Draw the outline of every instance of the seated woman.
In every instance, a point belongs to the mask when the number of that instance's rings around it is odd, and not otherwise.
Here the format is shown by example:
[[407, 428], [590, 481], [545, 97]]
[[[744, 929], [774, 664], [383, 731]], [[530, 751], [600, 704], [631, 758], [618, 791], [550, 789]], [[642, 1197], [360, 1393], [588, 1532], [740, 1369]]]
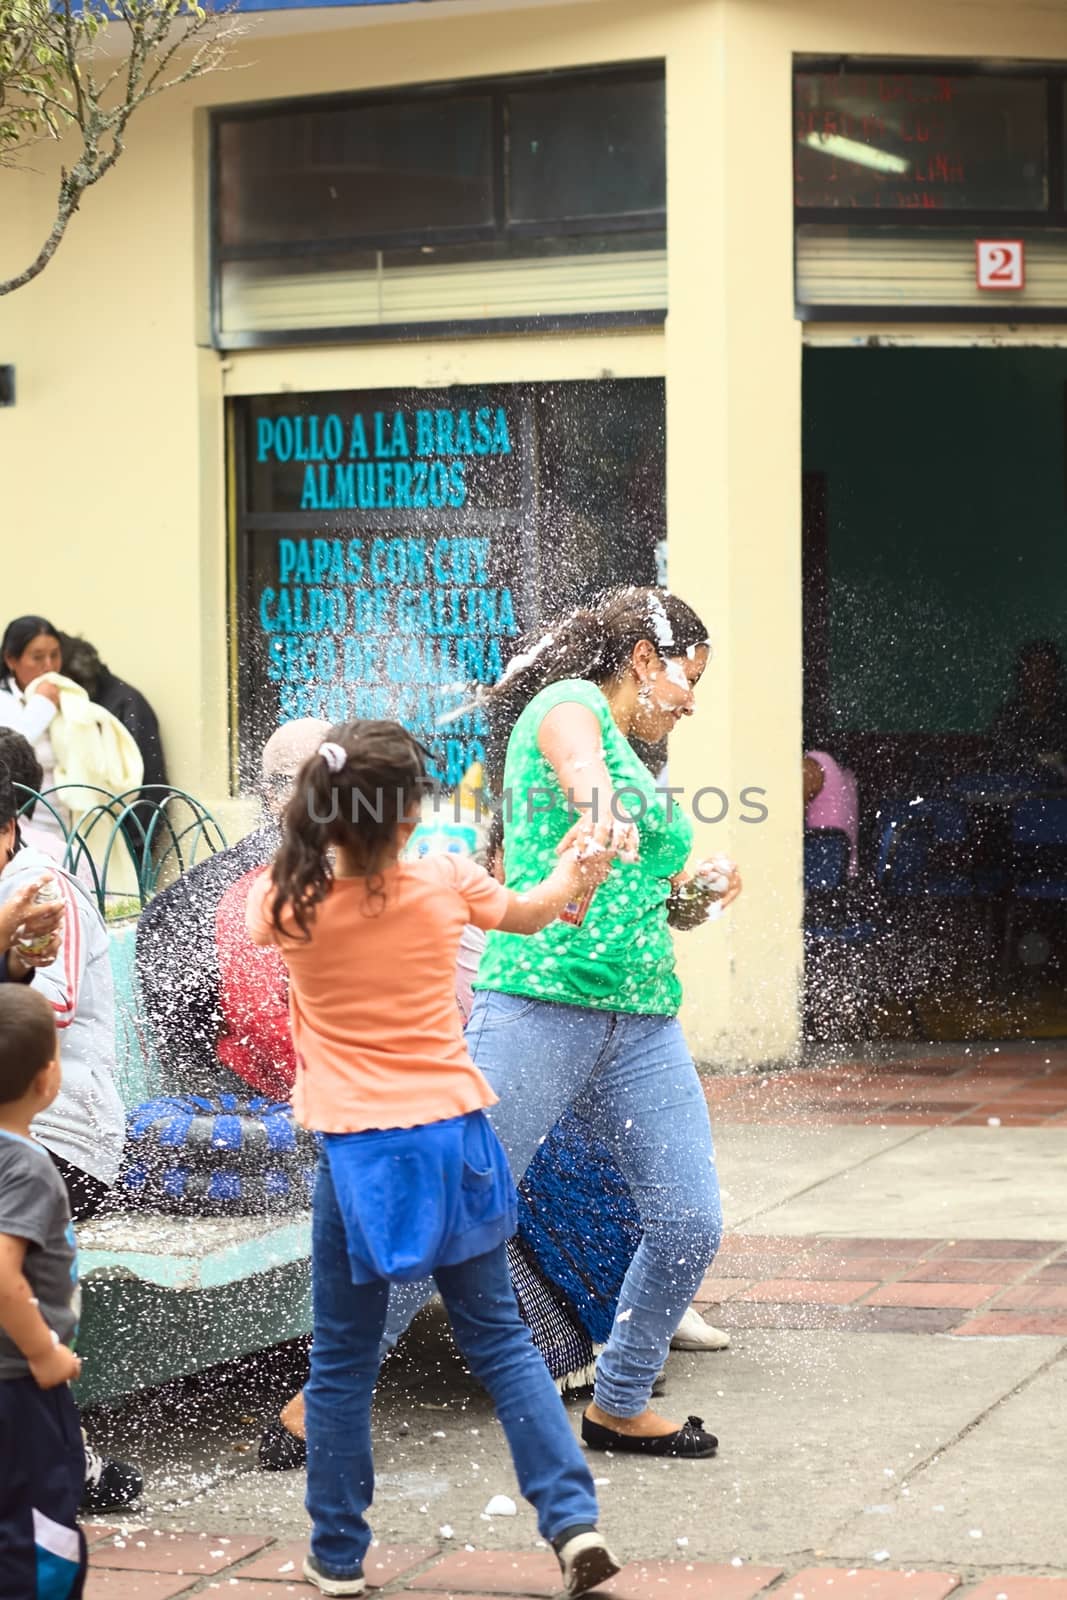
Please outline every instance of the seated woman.
[[[30, 615], [17, 618], [9, 623], [3, 635], [0, 675], [0, 726], [14, 729], [29, 741], [42, 770], [42, 787], [51, 788], [54, 782], [54, 757], [49, 730], [59, 708], [59, 691], [54, 683], [37, 683], [45, 674], [59, 672], [62, 664], [60, 640], [56, 629], [43, 617]], [[66, 816], [60, 811], [60, 821], [47, 811], [39, 818], [39, 824], [65, 843]]]
[[277, 952], [253, 947], [244, 930], [244, 906], [253, 878], [270, 862], [279, 844], [278, 823], [297, 770], [323, 740], [328, 724], [304, 718], [281, 727], [267, 741], [261, 754], [262, 825], [236, 844], [193, 867], [150, 901], [138, 920], [136, 939], [137, 976], [146, 1018], [157, 1057], [165, 1072], [168, 1092], [249, 1091], [287, 1100], [296, 1069], [288, 1029], [287, 979]]
[[812, 749], [806, 752], [803, 759], [803, 794], [805, 810], [804, 824], [808, 828], [833, 828], [845, 833], [849, 840], [848, 876], [853, 877], [858, 873], [858, 793], [855, 775], [849, 768], [843, 767], [825, 751]]

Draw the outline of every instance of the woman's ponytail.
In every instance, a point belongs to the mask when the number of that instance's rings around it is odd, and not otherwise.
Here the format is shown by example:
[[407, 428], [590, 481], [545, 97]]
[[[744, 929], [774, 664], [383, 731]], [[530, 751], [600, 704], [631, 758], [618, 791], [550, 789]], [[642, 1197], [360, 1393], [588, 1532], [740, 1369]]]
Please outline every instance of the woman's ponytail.
[[520, 639], [499, 680], [480, 697], [488, 721], [485, 768], [489, 790], [501, 793], [507, 744], [518, 717], [533, 697], [547, 685], [573, 678], [603, 684], [625, 669], [639, 640], [649, 640], [666, 660], [708, 645], [708, 631], [696, 612], [667, 590], [649, 587], [632, 587], [609, 592], [596, 608], [581, 607]]
[[604, 649], [603, 629], [595, 612], [581, 607], [547, 627], [534, 630], [519, 640], [498, 682], [484, 694], [483, 703], [488, 723], [485, 769], [490, 790], [498, 794], [502, 788], [505, 755], [510, 734], [522, 710], [539, 691], [550, 684], [572, 678], [599, 681]]

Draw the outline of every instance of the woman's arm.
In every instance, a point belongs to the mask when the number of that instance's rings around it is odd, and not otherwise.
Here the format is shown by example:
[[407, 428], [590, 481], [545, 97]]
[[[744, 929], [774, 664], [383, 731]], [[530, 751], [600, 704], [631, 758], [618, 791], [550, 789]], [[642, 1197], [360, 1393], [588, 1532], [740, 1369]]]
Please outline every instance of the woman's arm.
[[[538, 748], [555, 773], [565, 797], [595, 823], [610, 818], [613, 788], [604, 757], [601, 729], [596, 715], [588, 707], [572, 702], [556, 705], [543, 719], [538, 732]], [[526, 797], [513, 797], [513, 802], [526, 803]]]

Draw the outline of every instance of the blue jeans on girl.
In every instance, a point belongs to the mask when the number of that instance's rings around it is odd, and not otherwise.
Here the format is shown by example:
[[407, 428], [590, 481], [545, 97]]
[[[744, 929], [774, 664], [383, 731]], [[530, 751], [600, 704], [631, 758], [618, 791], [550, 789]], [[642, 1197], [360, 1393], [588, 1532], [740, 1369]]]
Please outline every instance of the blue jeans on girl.
[[[310, 1378], [305, 1391], [308, 1447], [307, 1509], [313, 1523], [311, 1551], [324, 1568], [347, 1576], [360, 1570], [372, 1536], [364, 1515], [374, 1495], [370, 1415], [390, 1287], [385, 1278], [353, 1284], [347, 1237], [327, 1159], [319, 1165], [314, 1198], [312, 1255], [314, 1328]], [[489, 1391], [509, 1442], [522, 1494], [535, 1506], [541, 1536], [550, 1541], [572, 1525], [597, 1523], [597, 1504], [592, 1479], [552, 1381], [520, 1317], [508, 1273], [505, 1245], [500, 1244], [488, 1253], [456, 1265], [437, 1268], [433, 1276], [447, 1310], [457, 1342], [472, 1371]]]
[[[465, 1032], [471, 1055], [500, 1100], [488, 1113], [519, 1181], [539, 1146], [569, 1105], [575, 1108], [607, 1144], [631, 1189], [642, 1220], [643, 1236], [624, 1279], [609, 1341], [598, 1361], [594, 1400], [610, 1415], [636, 1416], [646, 1408], [653, 1384], [667, 1357], [670, 1341], [718, 1249], [722, 1234], [722, 1214], [708, 1110], [697, 1074], [676, 1018], [600, 1011], [546, 1002], [494, 991], [478, 991]], [[431, 1291], [426, 1283], [394, 1286], [390, 1301], [385, 1343], [393, 1346]]]

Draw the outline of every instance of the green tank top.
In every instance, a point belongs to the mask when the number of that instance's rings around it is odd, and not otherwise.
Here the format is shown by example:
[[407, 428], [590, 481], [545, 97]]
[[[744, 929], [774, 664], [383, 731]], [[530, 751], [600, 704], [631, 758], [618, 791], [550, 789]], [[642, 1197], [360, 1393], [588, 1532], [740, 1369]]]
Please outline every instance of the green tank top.
[[[679, 805], [668, 819], [667, 802], [613, 720], [606, 698], [594, 684], [583, 680], [567, 680], [550, 685], [534, 697], [517, 720], [508, 744], [504, 780], [511, 807], [505, 810], [505, 859], [508, 887], [522, 893], [540, 883], [557, 866], [556, 846], [577, 818], [568, 807], [556, 774], [537, 747], [538, 731], [547, 713], [562, 703], [575, 703], [591, 709], [600, 724], [605, 762], [616, 797], [616, 811], [627, 811], [640, 831], [640, 859], [634, 864], [615, 862], [607, 880], [598, 887], [581, 928], [555, 921], [533, 936], [490, 932], [475, 987], [596, 1009], [651, 1015], [675, 1015], [682, 1001], [666, 907], [671, 878], [685, 867], [692, 846], [693, 828]], [[527, 806], [527, 795], [536, 790], [550, 792], [556, 804], [545, 813], [548, 795]]]

